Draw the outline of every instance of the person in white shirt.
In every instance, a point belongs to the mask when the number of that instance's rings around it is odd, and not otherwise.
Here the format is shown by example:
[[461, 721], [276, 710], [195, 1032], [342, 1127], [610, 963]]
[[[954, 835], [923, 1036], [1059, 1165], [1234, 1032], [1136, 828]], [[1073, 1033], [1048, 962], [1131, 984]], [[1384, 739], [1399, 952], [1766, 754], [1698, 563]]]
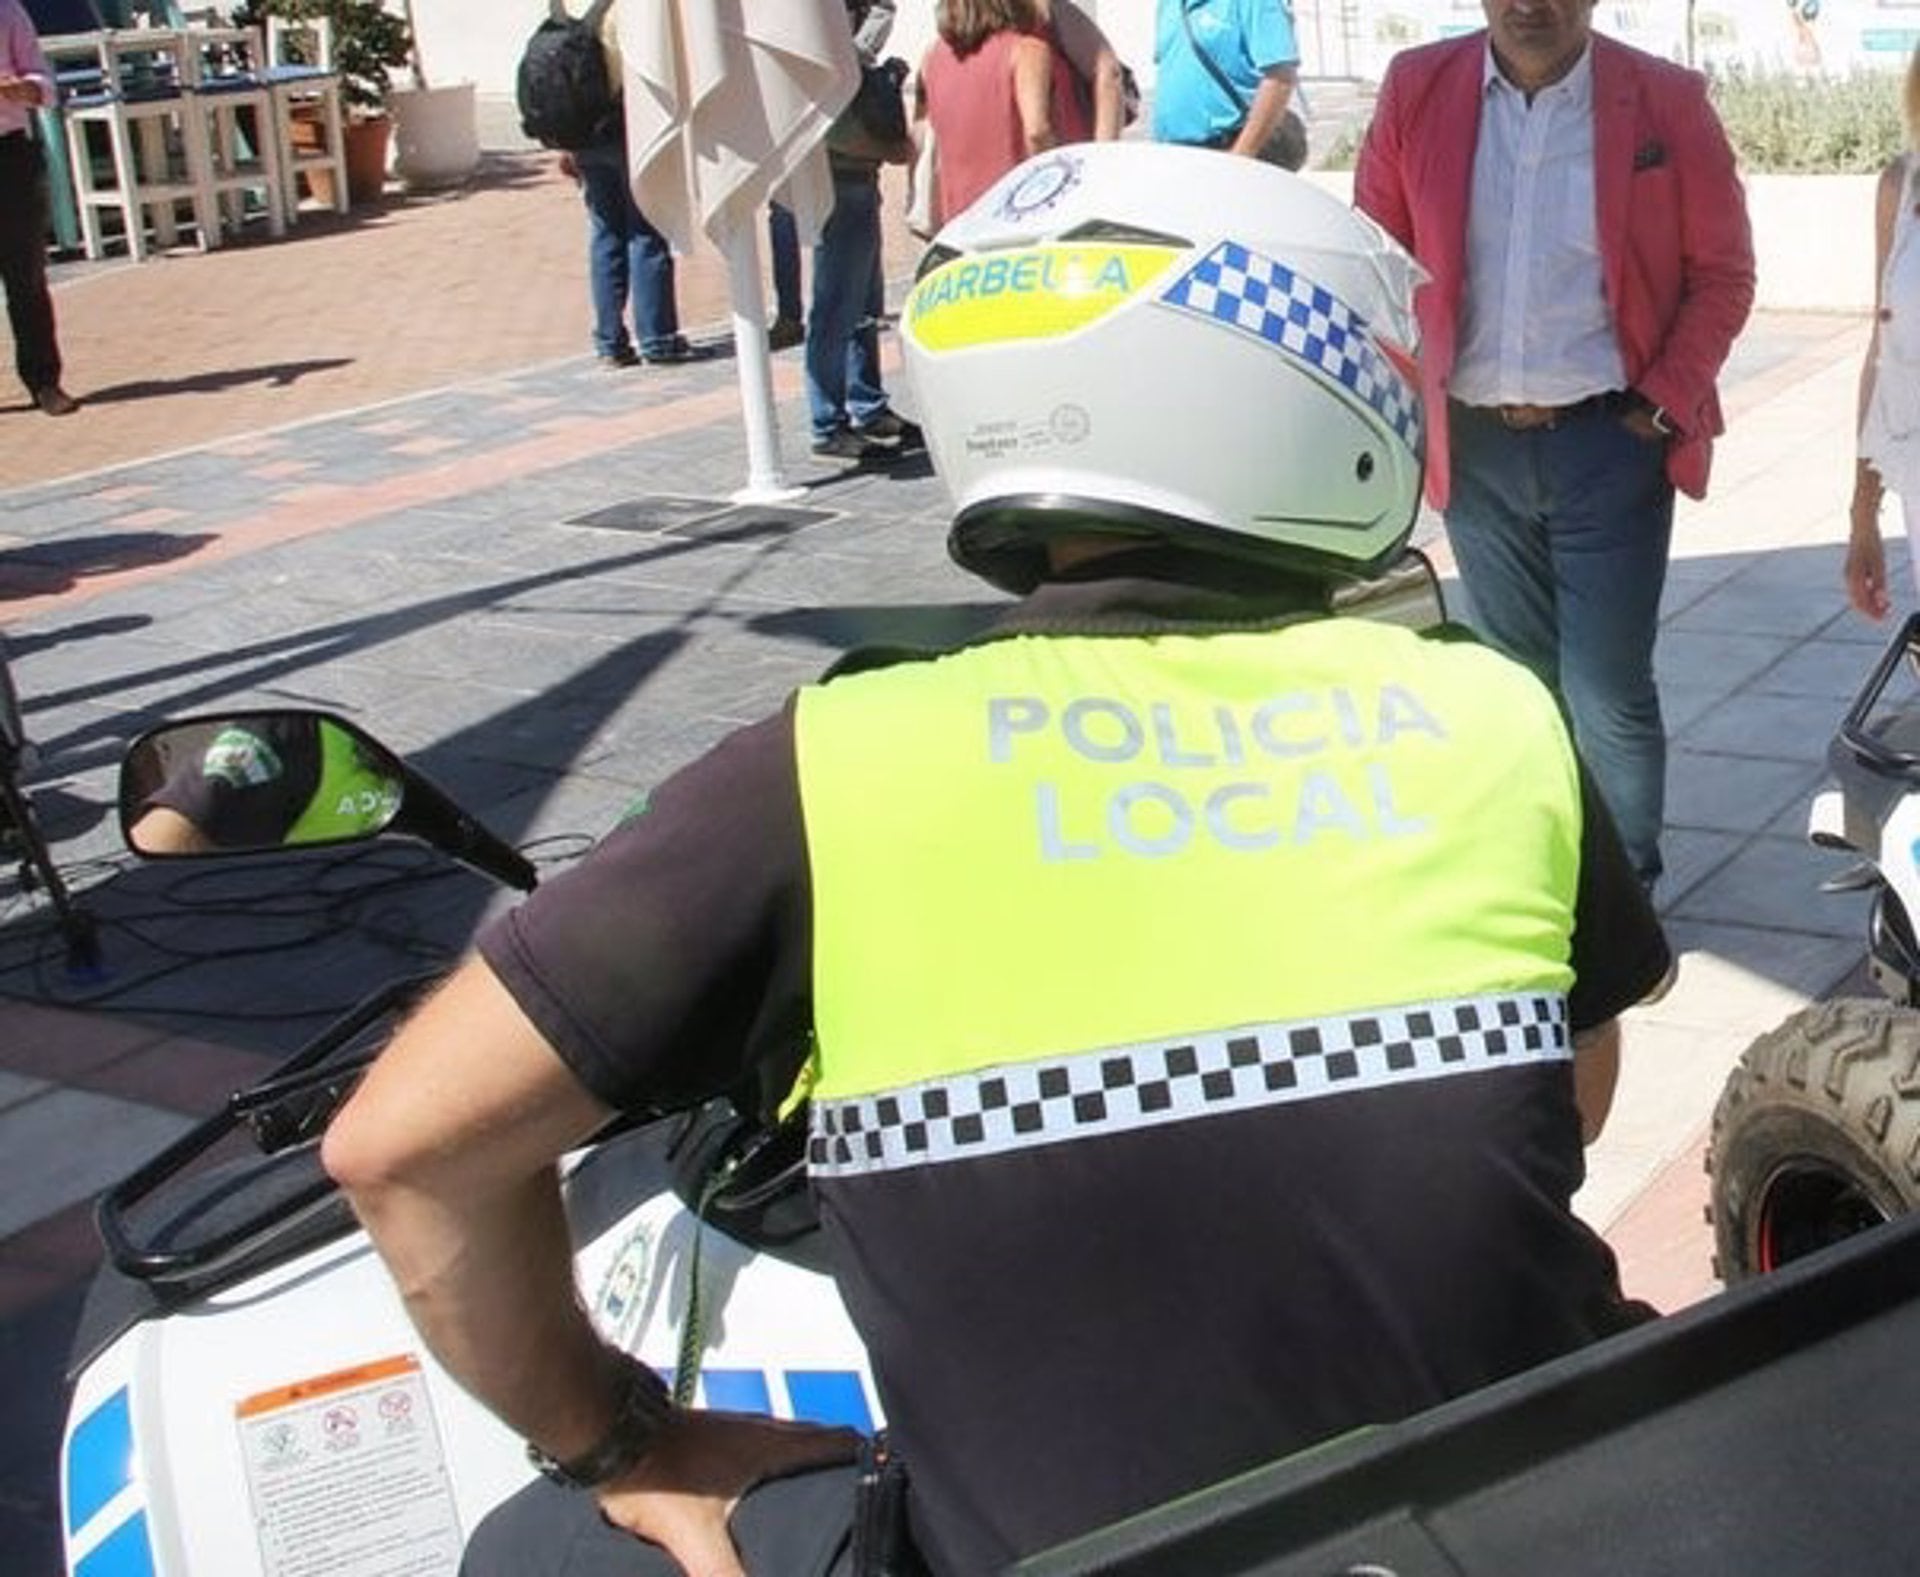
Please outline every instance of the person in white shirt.
[[1920, 48], [1916, 48], [1906, 72], [1903, 103], [1911, 147], [1890, 161], [1879, 178], [1876, 207], [1876, 314], [1859, 379], [1857, 460], [1850, 509], [1851, 534], [1844, 573], [1850, 603], [1870, 619], [1884, 619], [1892, 605], [1881, 533], [1881, 507], [1887, 490], [1899, 494], [1916, 588], [1920, 590], [1920, 243], [1920, 154], [1912, 150], [1920, 144]]
[[1559, 695], [1643, 885], [1660, 877], [1666, 740], [1653, 659], [1677, 493], [1705, 495], [1713, 440], [1724, 426], [1715, 382], [1755, 298], [1751, 231], [1732, 150], [1699, 74], [1593, 32], [1594, 0], [1482, 0], [1488, 28], [1400, 52], [1389, 65], [1355, 170], [1355, 203], [1410, 249], [1432, 277], [1420, 295], [1422, 383], [1432, 424], [1427, 447], [1427, 502], [1442, 511], [1475, 626], [1495, 647], [1527, 664]]

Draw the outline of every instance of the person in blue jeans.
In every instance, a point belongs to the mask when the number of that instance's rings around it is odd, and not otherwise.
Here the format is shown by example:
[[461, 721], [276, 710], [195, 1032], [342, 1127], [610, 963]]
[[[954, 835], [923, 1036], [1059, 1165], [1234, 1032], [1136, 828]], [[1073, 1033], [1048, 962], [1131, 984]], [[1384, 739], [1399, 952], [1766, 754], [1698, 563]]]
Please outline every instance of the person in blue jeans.
[[[892, 411], [881, 378], [877, 333], [886, 308], [878, 173], [884, 162], [910, 163], [913, 151], [902, 108], [899, 129], [883, 137], [860, 125], [849, 110], [827, 134], [835, 201], [813, 253], [811, 310], [806, 326], [805, 360], [814, 456], [826, 459], [882, 462], [925, 447], [920, 428]], [[848, 24], [864, 67], [875, 67], [894, 20], [895, 0], [846, 0]]]
[[[611, 367], [683, 362], [694, 358], [694, 350], [679, 332], [674, 261], [669, 245], [633, 202], [624, 137], [561, 155], [561, 170], [577, 181], [589, 216], [589, 282], [594, 319], [593, 344], [601, 364]], [[625, 317], [631, 301], [634, 332], [630, 337]]]
[[881, 378], [877, 333], [884, 309], [878, 164], [832, 154], [835, 203], [814, 251], [813, 286], [805, 355], [814, 455], [829, 459], [883, 460], [924, 446], [918, 427], [892, 411]]

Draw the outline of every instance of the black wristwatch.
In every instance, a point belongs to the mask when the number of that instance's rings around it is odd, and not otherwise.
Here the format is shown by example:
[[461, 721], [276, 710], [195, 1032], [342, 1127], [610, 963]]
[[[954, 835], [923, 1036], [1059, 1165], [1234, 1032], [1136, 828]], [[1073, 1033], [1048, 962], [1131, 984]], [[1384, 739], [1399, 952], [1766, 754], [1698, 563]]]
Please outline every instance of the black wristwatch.
[[546, 1478], [568, 1488], [593, 1489], [628, 1471], [646, 1452], [673, 1411], [671, 1395], [656, 1373], [632, 1354], [621, 1353], [624, 1369], [620, 1399], [608, 1430], [596, 1444], [580, 1455], [562, 1462], [532, 1442], [526, 1444], [527, 1459]]

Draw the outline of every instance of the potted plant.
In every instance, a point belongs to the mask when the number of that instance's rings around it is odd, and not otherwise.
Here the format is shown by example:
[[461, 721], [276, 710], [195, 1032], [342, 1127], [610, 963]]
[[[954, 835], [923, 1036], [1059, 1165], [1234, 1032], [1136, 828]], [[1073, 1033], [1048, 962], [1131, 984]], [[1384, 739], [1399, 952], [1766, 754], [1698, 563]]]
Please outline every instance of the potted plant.
[[474, 84], [469, 81], [437, 85], [429, 84], [421, 56], [419, 29], [415, 22], [412, 0], [403, 0], [410, 42], [411, 85], [391, 87], [386, 98], [394, 120], [395, 168], [406, 188], [431, 190], [461, 184], [471, 176], [480, 159]]
[[346, 116], [345, 150], [350, 198], [356, 204], [377, 200], [384, 188], [392, 126], [387, 109], [394, 71], [402, 67], [418, 70], [409, 18], [388, 9], [382, 0], [246, 0], [234, 10], [237, 25], [265, 27], [272, 17], [290, 24], [284, 54], [289, 63], [319, 65], [317, 35], [300, 33], [301, 24], [324, 20], [330, 33], [332, 69], [338, 73]]

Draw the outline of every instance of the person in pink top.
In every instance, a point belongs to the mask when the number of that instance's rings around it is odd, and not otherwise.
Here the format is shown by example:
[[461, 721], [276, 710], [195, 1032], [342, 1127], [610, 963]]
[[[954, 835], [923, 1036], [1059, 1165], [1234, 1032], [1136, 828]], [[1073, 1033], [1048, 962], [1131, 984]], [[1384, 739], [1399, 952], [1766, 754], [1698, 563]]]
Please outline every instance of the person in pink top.
[[0, 281], [4, 286], [18, 372], [35, 407], [49, 415], [66, 415], [77, 409], [77, 403], [62, 387], [54, 312], [46, 275], [46, 236], [49, 212], [43, 155], [31, 132], [32, 110], [55, 102], [53, 76], [32, 23], [19, 0], [0, 0]]
[[921, 65], [921, 113], [935, 136], [935, 224], [966, 208], [1004, 174], [1034, 154], [1062, 144], [1088, 140], [1092, 134], [1091, 120], [1071, 65], [1054, 42], [1048, 13], [1037, 0], [940, 0], [935, 10], [938, 36]]

